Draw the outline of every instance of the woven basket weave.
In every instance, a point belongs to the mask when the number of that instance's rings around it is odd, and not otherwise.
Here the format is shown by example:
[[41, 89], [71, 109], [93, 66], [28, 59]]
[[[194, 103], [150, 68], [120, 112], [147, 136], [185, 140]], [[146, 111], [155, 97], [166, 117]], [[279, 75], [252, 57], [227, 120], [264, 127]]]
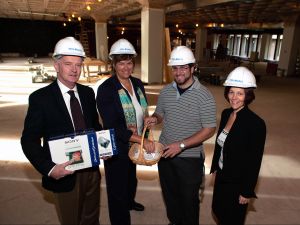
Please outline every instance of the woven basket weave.
[[[132, 145], [130, 149], [128, 154], [133, 163], [137, 164], [142, 165], [150, 166], [155, 164], [159, 161], [161, 156], [163, 152], [164, 147], [161, 143], [157, 142], [154, 142], [155, 146], [155, 152], [153, 153], [147, 153], [143, 146], [144, 141], [147, 128], [145, 127], [143, 130], [141, 144], [136, 143]], [[150, 134], [148, 138], [149, 140], [153, 139], [151, 131]]]

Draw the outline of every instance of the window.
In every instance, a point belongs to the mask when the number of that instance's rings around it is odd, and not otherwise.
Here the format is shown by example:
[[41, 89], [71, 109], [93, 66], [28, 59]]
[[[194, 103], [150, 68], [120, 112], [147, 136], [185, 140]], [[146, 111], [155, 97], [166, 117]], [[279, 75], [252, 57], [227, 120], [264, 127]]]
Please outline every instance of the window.
[[277, 35], [270, 35], [269, 39], [268, 52], [267, 59], [270, 60], [274, 60], [275, 51], [276, 49]]
[[240, 53], [241, 51], [240, 56], [243, 57], [247, 57], [248, 53], [249, 39], [250, 41], [249, 36], [248, 34], [244, 34], [246, 35], [242, 35], [241, 44], [241, 49]]
[[256, 34], [252, 34], [254, 35], [251, 35], [249, 43], [249, 48], [248, 57], [250, 57], [251, 52], [255, 52], [259, 50], [257, 47], [258, 47], [258, 35]]

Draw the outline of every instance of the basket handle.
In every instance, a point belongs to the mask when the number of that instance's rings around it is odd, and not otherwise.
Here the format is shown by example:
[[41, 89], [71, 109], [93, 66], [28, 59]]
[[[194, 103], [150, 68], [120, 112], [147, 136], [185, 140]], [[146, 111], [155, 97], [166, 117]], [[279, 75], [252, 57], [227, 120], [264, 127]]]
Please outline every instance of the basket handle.
[[140, 150], [143, 151], [143, 147], [145, 135], [146, 133], [147, 128], [146, 125], [143, 129], [142, 136], [141, 135], [142, 139], [140, 147]]

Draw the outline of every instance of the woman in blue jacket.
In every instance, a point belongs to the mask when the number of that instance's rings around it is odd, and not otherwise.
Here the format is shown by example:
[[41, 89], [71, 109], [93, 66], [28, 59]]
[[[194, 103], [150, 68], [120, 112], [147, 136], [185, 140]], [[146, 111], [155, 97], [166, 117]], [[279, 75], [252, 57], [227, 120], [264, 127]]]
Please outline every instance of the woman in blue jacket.
[[[110, 220], [112, 225], [127, 225], [131, 224], [130, 214], [130, 210], [144, 211], [144, 207], [141, 203], [134, 202], [137, 184], [136, 173], [136, 165], [132, 163], [128, 155], [129, 147], [132, 142], [141, 143], [144, 117], [147, 112], [147, 101], [145, 91], [142, 82], [138, 79], [131, 76], [135, 65], [134, 58], [136, 54], [134, 47], [125, 39], [120, 39], [113, 44], [110, 51], [109, 56], [112, 61], [113, 71], [112, 77], [104, 81], [99, 87], [97, 93], [97, 107], [102, 120], [104, 129], [115, 129], [118, 153], [105, 161], [104, 162], [108, 199], [109, 213]], [[154, 143], [145, 139], [144, 144], [144, 149], [154, 152]]]
[[216, 174], [213, 195], [212, 206], [212, 210], [219, 225], [240, 225], [244, 224], [248, 205], [250, 198], [256, 197], [254, 190], [256, 185], [261, 164], [266, 136], [266, 129], [265, 122], [259, 116], [249, 109], [248, 105], [255, 99], [254, 89], [256, 88], [256, 83], [255, 78], [251, 71], [244, 67], [236, 67], [228, 76], [224, 84], [225, 88], [224, 93], [225, 98], [229, 103], [231, 107], [223, 110], [219, 128], [217, 135], [212, 163], [211, 172]]

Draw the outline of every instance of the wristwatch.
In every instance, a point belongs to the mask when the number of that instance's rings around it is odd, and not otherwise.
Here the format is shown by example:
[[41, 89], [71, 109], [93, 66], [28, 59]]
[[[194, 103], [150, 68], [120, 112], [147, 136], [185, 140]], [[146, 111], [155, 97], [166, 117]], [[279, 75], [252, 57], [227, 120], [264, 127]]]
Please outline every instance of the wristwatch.
[[179, 145], [179, 146], [182, 152], [184, 150], [186, 146], [185, 146], [184, 142], [181, 142]]

